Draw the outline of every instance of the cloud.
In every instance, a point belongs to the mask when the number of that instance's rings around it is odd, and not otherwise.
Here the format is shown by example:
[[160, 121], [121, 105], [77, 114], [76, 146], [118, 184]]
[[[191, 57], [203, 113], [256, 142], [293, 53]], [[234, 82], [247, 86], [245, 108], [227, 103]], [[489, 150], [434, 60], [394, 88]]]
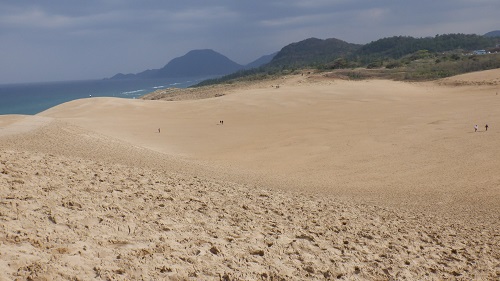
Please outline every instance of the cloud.
[[380, 21], [384, 20], [385, 19], [389, 16], [389, 11], [385, 9], [381, 8], [373, 8], [365, 10], [360, 10], [357, 14], [357, 19], [360, 20], [367, 22]]
[[59, 15], [50, 15], [41, 9], [39, 8], [33, 7], [26, 10], [22, 10], [12, 14], [4, 15], [0, 18], [1, 23], [10, 27], [17, 28], [21, 27], [24, 28], [51, 28], [66, 27], [72, 23], [72, 21], [70, 17]]
[[193, 8], [171, 12], [170, 16], [173, 21], [196, 22], [215, 21], [213, 20], [222, 21], [233, 20], [238, 18], [238, 13], [231, 10], [226, 7], [206, 7], [202, 8]]
[[0, 16], [0, 21], [3, 25], [3, 29], [31, 31], [52, 31], [57, 32], [63, 30], [68, 30], [84, 28], [97, 28], [106, 27], [114, 23], [125, 22], [130, 20], [129, 15], [120, 13], [120, 11], [114, 11], [98, 13], [94, 13], [81, 15], [74, 15], [51, 13], [45, 9], [34, 6], [20, 10], [18, 9], [6, 15]]
[[290, 17], [286, 17], [274, 19], [267, 19], [260, 21], [260, 25], [264, 27], [287, 27], [303, 25], [309, 25], [313, 23], [317, 23], [323, 20], [328, 15], [314, 14], [309, 15], [302, 15]]
[[[307, 8], [312, 9], [312, 8], [316, 9], [317, 8], [332, 7], [337, 6], [341, 4], [349, 3], [349, 0], [303, 0], [299, 1], [296, 1], [292, 2], [292, 6], [293, 5], [300, 8]], [[353, 0], [351, 0], [352, 3]]]
[[[483, 33], [498, 29], [498, 12], [500, 8], [500, 0], [465, 0], [447, 1], [425, 0], [418, 1], [368, 0], [259, 0], [249, 1], [217, 0], [201, 2], [197, 0], [170, 1], [158, 0], [101, 0], [69, 1], [65, 0], [33, 1], [3, 0], [0, 4], [0, 60], [0, 83], [15, 80], [52, 79], [81, 79], [105, 77], [118, 72], [131, 72], [160, 67], [175, 57], [182, 55], [193, 49], [211, 48], [241, 63], [246, 63], [260, 56], [274, 52], [291, 43], [311, 37], [324, 38], [336, 38], [350, 42], [363, 44], [384, 37], [399, 35], [420, 36], [433, 36], [438, 33]], [[35, 78], [22, 77], [23, 72]], [[85, 66], [86, 72], [79, 69], [79, 65]], [[47, 68], [47, 59], [52, 67]]]

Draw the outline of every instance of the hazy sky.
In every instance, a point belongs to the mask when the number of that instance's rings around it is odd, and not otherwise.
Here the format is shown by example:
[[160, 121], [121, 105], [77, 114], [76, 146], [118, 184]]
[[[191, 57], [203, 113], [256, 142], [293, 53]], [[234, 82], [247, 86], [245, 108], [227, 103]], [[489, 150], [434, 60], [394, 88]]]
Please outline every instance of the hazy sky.
[[500, 29], [500, 0], [280, 0], [225, 0], [199, 1], [187, 0], [177, 1], [155, 0], [88, 0], [82, 1], [60, 0], [0, 0], [0, 83], [73, 80], [110, 77], [117, 73], [136, 73], [147, 69], [161, 68], [173, 58], [181, 56], [194, 49], [212, 49], [241, 64], [246, 64], [262, 56], [278, 51], [287, 44], [312, 37], [323, 39], [336, 38], [352, 43], [364, 44], [385, 37], [400, 35], [423, 37], [449, 33], [483, 34], [487, 32]]

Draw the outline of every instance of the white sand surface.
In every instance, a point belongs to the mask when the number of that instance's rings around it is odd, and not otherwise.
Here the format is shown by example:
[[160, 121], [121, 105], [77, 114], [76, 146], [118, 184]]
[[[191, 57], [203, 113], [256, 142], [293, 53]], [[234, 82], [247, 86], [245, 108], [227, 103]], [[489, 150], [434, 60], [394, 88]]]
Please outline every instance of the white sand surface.
[[500, 215], [500, 149], [498, 145], [500, 117], [499, 69], [450, 78], [436, 82], [412, 83], [381, 80], [353, 81], [329, 78], [322, 74], [296, 75], [239, 88], [233, 85], [219, 97], [177, 101], [88, 98], [60, 105], [33, 117], [0, 116], [0, 182], [2, 186], [0, 208], [0, 268], [5, 279], [26, 278], [45, 280], [87, 279], [122, 280], [138, 279], [219, 280], [339, 280], [494, 280], [500, 278], [500, 237], [498, 233]]

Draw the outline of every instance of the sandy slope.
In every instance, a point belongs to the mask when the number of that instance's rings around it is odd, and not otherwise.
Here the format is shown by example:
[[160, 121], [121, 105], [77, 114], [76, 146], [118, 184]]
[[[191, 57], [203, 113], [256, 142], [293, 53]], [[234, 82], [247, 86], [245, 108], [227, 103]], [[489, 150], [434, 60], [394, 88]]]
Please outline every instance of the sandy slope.
[[[297, 75], [252, 86], [210, 89], [209, 97], [215, 92], [226, 94], [220, 97], [170, 102], [103, 98], [83, 99], [58, 106], [34, 117], [4, 116], [0, 117], [0, 201], [0, 268], [4, 279], [28, 278], [44, 280], [65, 279], [192, 279], [293, 280], [316, 279], [372, 280], [459, 279], [495, 280], [500, 277], [500, 238], [498, 234], [500, 214], [500, 156], [498, 123], [500, 119], [498, 88], [499, 69], [449, 79], [435, 83], [409, 83], [385, 81], [347, 81], [315, 75]], [[480, 125], [480, 131], [474, 134], [473, 124]], [[189, 97], [201, 98], [204, 94], [199, 92]], [[484, 133], [484, 123], [491, 125]]]
[[[500, 146], [496, 145], [500, 131], [494, 129], [496, 120], [500, 120], [500, 97], [495, 95], [497, 86], [472, 87], [445, 87], [432, 84], [415, 84], [375, 80], [355, 82], [351, 81], [307, 79], [299, 75], [282, 81], [279, 90], [270, 86], [244, 90], [218, 98], [177, 102], [167, 102], [106, 99], [84, 99], [50, 109], [41, 115], [67, 121], [77, 126], [171, 155], [176, 155], [206, 165], [209, 174], [229, 174], [230, 179], [241, 181], [309, 191], [322, 191], [332, 194], [386, 202], [390, 204], [413, 204], [443, 211], [461, 209], [461, 213], [470, 214], [469, 207], [499, 208], [495, 197], [500, 176], [493, 172], [500, 166]], [[481, 133], [473, 134], [473, 124], [479, 124]], [[490, 133], [483, 133], [485, 123], [490, 123]]]

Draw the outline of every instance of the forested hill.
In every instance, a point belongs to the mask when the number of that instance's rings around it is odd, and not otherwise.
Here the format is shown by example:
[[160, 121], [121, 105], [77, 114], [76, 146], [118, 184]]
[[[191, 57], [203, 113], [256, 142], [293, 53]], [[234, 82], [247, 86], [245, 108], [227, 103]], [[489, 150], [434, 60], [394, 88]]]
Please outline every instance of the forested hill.
[[448, 34], [444, 35], [437, 35], [433, 37], [417, 38], [405, 36], [396, 36], [377, 40], [365, 45], [358, 49], [354, 55], [364, 57], [362, 56], [398, 59], [406, 55], [414, 53], [420, 50], [426, 50], [430, 52], [443, 52], [455, 50], [460, 50], [469, 51], [479, 49], [484, 49], [490, 47], [494, 47], [497, 39], [473, 34]]
[[[474, 34], [445, 34], [432, 37], [416, 38], [408, 36], [396, 36], [380, 39], [364, 45], [350, 43], [336, 38], [324, 39], [311, 38], [287, 45], [280, 50], [276, 55], [265, 56], [246, 66], [237, 64], [226, 57], [212, 50], [194, 50], [181, 57], [174, 59], [160, 69], [147, 70], [136, 74], [117, 74], [111, 79], [122, 79], [176, 77], [227, 76], [210, 82], [225, 81], [254, 74], [275, 73], [280, 71], [311, 67], [321, 69], [355, 68], [359, 67], [378, 68], [382, 67], [393, 68], [408, 66], [411, 61], [424, 58], [429, 60], [433, 59], [436, 64], [452, 60], [456, 62], [463, 58], [462, 55], [471, 53], [475, 50], [487, 50], [482, 53], [499, 53], [500, 37], [496, 36], [497, 31], [492, 31], [483, 36]], [[481, 64], [474, 62], [475, 66], [466, 68], [462, 66], [459, 68], [466, 69], [496, 68], [500, 62], [493, 60], [482, 59]], [[454, 74], [463, 70], [440, 69], [438, 76], [444, 76]]]
[[472, 34], [446, 34], [433, 37], [417, 38], [406, 36], [397, 36], [380, 39], [363, 45], [349, 43], [335, 38], [322, 40], [323, 39], [312, 38], [290, 44], [281, 49], [271, 62], [262, 68], [266, 70], [273, 69], [288, 69], [304, 67], [339, 67], [365, 66], [375, 60], [399, 59], [423, 50], [429, 53], [440, 53], [453, 51], [459, 53], [465, 53], [480, 49], [490, 49], [494, 51], [495, 47], [500, 43], [500, 37], [490, 37]]
[[288, 66], [298, 67], [321, 63], [326, 63], [336, 58], [350, 55], [363, 45], [348, 43], [338, 39], [333, 38], [324, 40], [315, 38], [310, 38], [299, 42], [290, 44], [281, 49], [268, 65], [273, 67]]
[[[437, 35], [433, 37], [417, 38], [406, 36], [397, 36], [379, 39], [364, 45], [352, 44], [335, 38], [322, 40], [313, 38], [290, 44], [281, 49], [271, 62], [256, 69], [238, 72], [219, 78], [202, 82], [198, 86], [210, 84], [221, 83], [226, 81], [248, 77], [252, 79], [280, 73], [285, 73], [302, 68], [315, 68], [320, 70], [366, 68], [395, 69], [400, 76], [390, 78], [397, 79], [412, 79], [416, 80], [440, 78], [467, 72], [496, 68], [500, 67], [500, 37], [492, 36], [496, 33], [491, 32], [489, 36], [484, 36], [472, 34], [451, 34]], [[485, 50], [489, 56], [471, 56], [474, 50]]]

